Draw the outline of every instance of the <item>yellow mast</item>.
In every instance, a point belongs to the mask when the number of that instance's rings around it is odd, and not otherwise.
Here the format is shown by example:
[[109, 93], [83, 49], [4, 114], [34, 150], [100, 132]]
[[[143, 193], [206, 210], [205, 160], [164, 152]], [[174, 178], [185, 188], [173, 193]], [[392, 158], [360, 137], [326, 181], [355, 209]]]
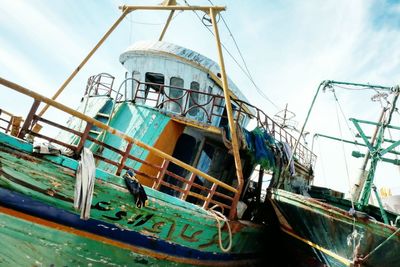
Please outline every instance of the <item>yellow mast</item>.
[[221, 69], [221, 75], [224, 94], [225, 102], [227, 113], [229, 127], [231, 132], [232, 146], [238, 182], [238, 189], [239, 193], [237, 196], [239, 197], [242, 190], [244, 184], [243, 179], [242, 169], [237, 136], [235, 123], [233, 117], [229, 91], [227, 79], [224, 62], [220, 40], [219, 33], [216, 21], [216, 10], [210, 7], [210, 15], [215, 35], [217, 46], [219, 60], [219, 64]]

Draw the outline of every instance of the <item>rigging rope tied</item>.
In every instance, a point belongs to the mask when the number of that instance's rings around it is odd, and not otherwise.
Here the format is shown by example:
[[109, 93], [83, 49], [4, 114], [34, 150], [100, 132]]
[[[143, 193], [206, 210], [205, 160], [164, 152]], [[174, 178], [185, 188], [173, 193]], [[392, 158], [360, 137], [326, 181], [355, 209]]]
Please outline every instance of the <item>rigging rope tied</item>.
[[364, 257], [363, 257], [360, 259], [357, 260], [360, 262], [362, 262], [366, 260], [367, 259], [379, 249], [386, 243], [400, 232], [400, 228], [399, 228], [394, 232], [386, 239], [380, 244], [370, 252]]
[[[226, 216], [220, 212], [215, 210], [215, 208], [220, 207], [217, 205], [215, 205], [209, 209], [209, 212], [213, 215], [216, 220], [218, 227], [219, 246], [222, 252], [228, 252], [231, 250], [232, 244], [232, 234], [229, 222]], [[224, 225], [221, 222], [221, 220], [226, 223], [228, 229], [229, 243], [227, 247], [225, 248], [223, 247], [222, 240], [222, 229]]]
[[[345, 166], [346, 171], [349, 190], [351, 190], [351, 184], [348, 165], [345, 149], [344, 144], [344, 142], [340, 142], [342, 143], [342, 149]], [[341, 140], [343, 140], [343, 135], [340, 122], [338, 108], [338, 99], [336, 95], [334, 90], [333, 89], [333, 93], [335, 101], [335, 107], [336, 111], [337, 119], [340, 135]], [[353, 195], [350, 191], [350, 197], [352, 208], [352, 210], [355, 210], [353, 196]]]

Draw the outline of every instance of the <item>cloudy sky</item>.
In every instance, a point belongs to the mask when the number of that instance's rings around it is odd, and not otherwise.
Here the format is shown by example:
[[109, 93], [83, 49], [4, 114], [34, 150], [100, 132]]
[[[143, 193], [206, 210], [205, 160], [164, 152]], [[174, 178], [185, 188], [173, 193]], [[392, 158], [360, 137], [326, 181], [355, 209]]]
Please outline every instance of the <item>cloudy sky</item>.
[[[324, 79], [375, 84], [392, 86], [400, 82], [400, 5], [397, 1], [379, 0], [316, 0], [296, 1], [292, 0], [260, 1], [214, 1], [214, 5], [227, 5], [227, 10], [223, 15], [241, 51], [256, 84], [273, 103], [261, 96], [240, 69], [229, 56], [225, 54], [227, 71], [232, 79], [246, 95], [251, 102], [273, 116], [288, 103], [289, 109], [295, 113], [300, 128], [318, 84]], [[0, 0], [0, 76], [27, 87], [50, 98], [120, 14], [119, 5], [158, 3], [162, 1], [94, 1]], [[157, 39], [168, 13], [153, 13], [137, 12], [128, 16], [66, 89], [59, 99], [62, 103], [75, 107], [83, 94], [87, 77], [104, 71], [116, 76], [120, 84], [124, 71], [118, 60], [119, 55], [132, 43], [139, 40]], [[344, 192], [348, 191], [348, 178], [355, 178], [362, 161], [351, 158], [351, 151], [359, 148], [346, 145], [343, 152], [341, 144], [319, 138], [313, 146], [319, 157], [316, 169], [316, 184], [333, 187]], [[216, 49], [212, 38], [207, 29], [192, 12], [177, 12], [164, 40], [184, 46], [216, 60]], [[313, 133], [322, 133], [354, 139], [341, 114], [338, 121], [337, 109], [332, 92], [320, 93], [307, 128], [311, 133], [308, 139], [310, 145]], [[345, 116], [374, 120], [378, 118], [381, 107], [380, 102], [372, 102], [370, 98], [375, 93], [370, 91], [354, 91], [337, 89], [336, 93]], [[25, 117], [32, 101], [0, 86], [0, 107]], [[376, 183], [379, 188], [385, 186], [400, 189], [400, 168], [381, 163]], [[220, 20], [221, 39], [228, 49], [239, 62], [242, 62], [228, 31]], [[207, 5], [208, 1], [187, 0], [190, 4]], [[61, 118], [53, 110], [46, 116]], [[400, 121], [397, 113], [393, 122], [398, 125]], [[350, 169], [347, 176], [345, 161]]]

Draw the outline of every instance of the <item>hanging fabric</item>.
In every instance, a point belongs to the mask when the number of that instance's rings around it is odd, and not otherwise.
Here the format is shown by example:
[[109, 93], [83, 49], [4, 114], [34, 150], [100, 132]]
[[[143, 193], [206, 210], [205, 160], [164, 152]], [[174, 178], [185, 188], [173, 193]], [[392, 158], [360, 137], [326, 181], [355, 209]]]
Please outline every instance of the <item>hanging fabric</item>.
[[86, 220], [90, 218], [90, 211], [94, 189], [96, 168], [95, 163], [92, 152], [88, 148], [83, 148], [81, 155], [81, 159], [78, 166], [76, 174], [76, 180], [74, 196], [74, 208], [81, 211], [80, 218]]
[[290, 160], [292, 156], [292, 152], [291, 148], [288, 143], [284, 142], [281, 142], [282, 146], [282, 149], [287, 160], [288, 162], [290, 159], [289, 171], [292, 177], [295, 173], [294, 160]]

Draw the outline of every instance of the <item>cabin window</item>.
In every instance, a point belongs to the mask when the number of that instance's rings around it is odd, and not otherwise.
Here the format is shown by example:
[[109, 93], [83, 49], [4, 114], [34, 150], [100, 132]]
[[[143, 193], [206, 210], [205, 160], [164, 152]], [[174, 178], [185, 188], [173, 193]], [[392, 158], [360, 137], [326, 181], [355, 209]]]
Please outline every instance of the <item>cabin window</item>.
[[142, 103], [151, 104], [155, 104], [154, 99], [157, 99], [158, 93], [162, 92], [163, 86], [165, 83], [164, 75], [160, 73], [156, 73], [148, 72], [145, 75], [145, 81], [146, 83], [150, 83], [152, 84], [147, 84], [143, 87], [140, 87], [137, 93], [137, 102]]
[[170, 111], [178, 113], [182, 113], [182, 105], [183, 101], [182, 97], [183, 95], [183, 91], [182, 89], [184, 85], [184, 83], [183, 79], [176, 77], [171, 77], [170, 82], [170, 90], [169, 94], [170, 102]]
[[[192, 92], [190, 93], [189, 104], [189, 115], [194, 116], [198, 113], [198, 108], [193, 108], [191, 107], [196, 106], [198, 105], [199, 95], [197, 92], [200, 90], [200, 86], [198, 82], [194, 81], [192, 81], [190, 85], [190, 88]], [[190, 109], [191, 108], [193, 109]]]

